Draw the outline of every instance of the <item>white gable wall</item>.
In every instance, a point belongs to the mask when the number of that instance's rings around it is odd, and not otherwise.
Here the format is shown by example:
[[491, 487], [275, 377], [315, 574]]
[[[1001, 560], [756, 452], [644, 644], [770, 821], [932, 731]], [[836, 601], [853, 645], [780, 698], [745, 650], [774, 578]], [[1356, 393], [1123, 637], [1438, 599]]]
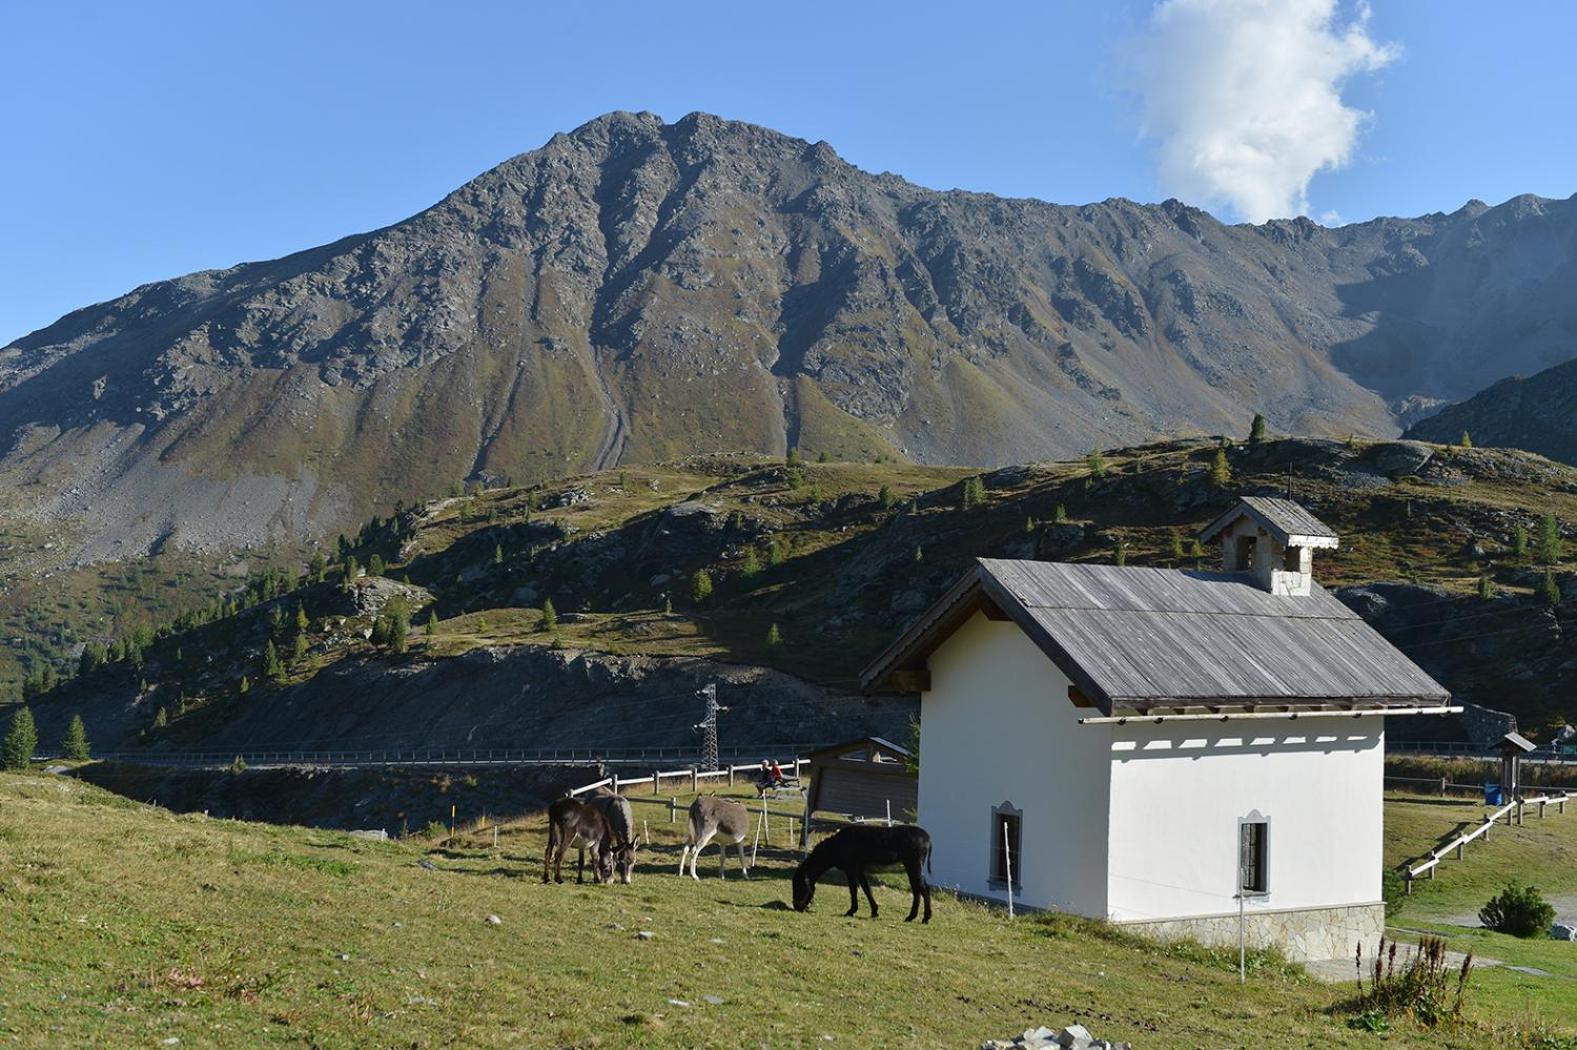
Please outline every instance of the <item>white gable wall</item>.
[[1269, 896], [1248, 901], [1248, 910], [1285, 910], [1367, 904], [1381, 900], [1382, 845], [1383, 721], [1377, 718], [1331, 718], [1303, 716], [1294, 721], [1281, 719], [1210, 722], [1129, 723], [1115, 728], [1111, 747], [1109, 913], [1114, 921], [1146, 921], [1236, 912], [1237, 820], [1254, 811], [1269, 819]]
[[1069, 681], [1014, 623], [989, 620], [977, 612], [929, 657], [931, 689], [922, 695], [919, 821], [933, 836], [933, 883], [985, 898], [1005, 899], [1004, 889], [990, 884], [992, 808], [1006, 800], [1022, 811], [1022, 890], [1015, 890], [1015, 900], [1032, 907], [1055, 908], [1101, 918], [1107, 913], [1107, 824], [1112, 726], [1079, 726], [1078, 717], [1099, 712], [1075, 707], [1068, 698]]

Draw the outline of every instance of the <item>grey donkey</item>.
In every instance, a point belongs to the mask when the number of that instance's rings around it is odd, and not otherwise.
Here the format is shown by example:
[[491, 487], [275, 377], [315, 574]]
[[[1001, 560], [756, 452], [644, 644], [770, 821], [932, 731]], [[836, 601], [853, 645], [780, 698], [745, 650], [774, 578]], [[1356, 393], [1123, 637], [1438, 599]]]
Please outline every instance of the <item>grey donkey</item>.
[[615, 874], [623, 884], [632, 883], [636, 852], [641, 842], [635, 831], [632, 807], [627, 799], [616, 791], [603, 787], [591, 794], [587, 800], [601, 811], [610, 829], [613, 846]]
[[719, 841], [720, 878], [726, 878], [725, 861], [727, 845], [737, 845], [740, 865], [744, 877], [748, 878], [748, 867], [745, 860], [744, 841], [749, 835], [751, 824], [750, 812], [743, 803], [713, 796], [699, 796], [691, 803], [686, 840], [681, 856], [680, 871], [681, 877], [685, 872], [685, 863], [689, 861], [691, 878], [699, 879], [696, 867], [701, 850], [716, 836]]

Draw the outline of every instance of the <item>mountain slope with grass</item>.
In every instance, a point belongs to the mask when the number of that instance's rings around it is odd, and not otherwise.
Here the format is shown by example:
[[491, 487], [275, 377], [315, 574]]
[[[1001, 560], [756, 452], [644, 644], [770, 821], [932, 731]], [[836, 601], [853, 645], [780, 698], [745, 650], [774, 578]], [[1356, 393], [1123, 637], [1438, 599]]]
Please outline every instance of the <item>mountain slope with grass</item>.
[[[1537, 541], [1549, 514], [1556, 541], [1577, 522], [1577, 471], [1526, 453], [1393, 442], [1370, 445], [1287, 439], [1221, 448], [1210, 442], [1175, 442], [984, 473], [897, 463], [802, 462], [719, 456], [568, 478], [534, 487], [485, 489], [380, 517], [312, 563], [255, 574], [246, 587], [104, 653], [32, 703], [49, 744], [80, 711], [101, 748], [682, 746], [694, 740], [698, 687], [719, 681], [735, 743], [807, 745], [864, 732], [903, 733], [911, 701], [856, 696], [858, 670], [981, 555], [1208, 569], [1217, 561], [1190, 538], [1242, 493], [1292, 494], [1342, 534], [1341, 550], [1319, 554], [1316, 575], [1463, 700], [1514, 713], [1534, 737], [1573, 715], [1569, 697], [1577, 682], [1577, 582], [1564, 541], [1545, 552]], [[1419, 719], [1392, 727], [1397, 734], [1460, 734], [1460, 728]]]
[[[370, 841], [327, 831], [178, 816], [60, 776], [0, 773], [0, 998], [0, 1037], [18, 1045], [398, 1045], [686, 1047], [766, 1042], [774, 1046], [975, 1045], [1038, 1025], [1085, 1024], [1098, 1035], [1144, 1046], [1375, 1046], [1376, 1036], [1353, 1026], [1352, 988], [1319, 984], [1270, 957], [1252, 953], [1249, 984], [1238, 985], [1236, 953], [1151, 945], [1098, 924], [1060, 917], [1007, 917], [940, 894], [929, 926], [901, 922], [907, 892], [878, 886], [879, 920], [843, 918], [839, 885], [826, 883], [809, 913], [794, 913], [786, 904], [792, 855], [768, 843], [750, 880], [718, 881], [708, 864], [700, 883], [675, 876], [679, 825], [651, 822], [656, 845], [643, 850], [632, 886], [541, 885], [543, 825], [535, 816], [504, 827], [495, 848], [490, 830], [449, 840]], [[1535, 1040], [1573, 1020], [1534, 1003], [1523, 1013], [1487, 993], [1469, 998], [1466, 1026], [1427, 1031], [1398, 1019], [1384, 1044], [1400, 1048], [1506, 1046], [1565, 1050], [1571, 1043]]]
[[460, 480], [531, 481], [706, 452], [887, 454], [917, 462], [998, 465], [1180, 435], [1239, 432], [1256, 409], [1286, 432], [1387, 436], [1416, 405], [1463, 396], [1513, 371], [1532, 371], [1564, 358], [1577, 317], [1571, 295], [1577, 203], [1520, 197], [1501, 205], [1326, 229], [1304, 219], [1233, 227], [1175, 201], [1146, 207], [1118, 199], [1077, 207], [926, 188], [852, 167], [829, 146], [698, 113], [668, 125], [652, 114], [612, 113], [501, 164], [409, 220], [285, 257], [148, 284], [112, 301], [82, 308], [0, 350], [0, 494], [14, 523], [49, 532], [68, 562], [118, 560], [161, 549], [214, 556], [329, 537], [394, 503], [428, 499]]

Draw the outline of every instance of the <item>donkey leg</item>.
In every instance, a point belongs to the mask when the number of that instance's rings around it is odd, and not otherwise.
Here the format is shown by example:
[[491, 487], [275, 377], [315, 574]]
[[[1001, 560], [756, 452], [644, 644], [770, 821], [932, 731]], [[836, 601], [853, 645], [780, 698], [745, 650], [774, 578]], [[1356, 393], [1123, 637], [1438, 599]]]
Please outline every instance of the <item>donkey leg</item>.
[[681, 878], [685, 875], [685, 869], [691, 848], [688, 842], [683, 845], [679, 865], [679, 874]]
[[862, 868], [859, 874], [860, 885], [863, 890], [870, 907], [871, 916], [874, 920], [878, 915], [878, 905], [874, 898], [868, 875]]
[[690, 865], [691, 877], [699, 881], [697, 869], [699, 857], [702, 851], [711, 840], [715, 832], [702, 834], [693, 848]]
[[551, 834], [549, 840], [544, 852], [543, 865], [542, 883], [546, 885], [549, 881], [550, 864], [554, 846]]
[[851, 903], [849, 909], [845, 914], [847, 918], [857, 916], [858, 908], [859, 876], [852, 868], [844, 868], [843, 870], [849, 889]]
[[744, 878], [749, 879], [749, 869], [746, 863], [745, 848], [742, 838], [735, 844], [738, 851], [741, 870]]
[[922, 879], [919, 870], [919, 866], [917, 860], [905, 860], [905, 866], [912, 898], [911, 911], [904, 921], [913, 922], [920, 908]]
[[577, 867], [576, 884], [583, 884], [584, 865], [586, 852], [584, 843], [583, 842], [578, 845]]

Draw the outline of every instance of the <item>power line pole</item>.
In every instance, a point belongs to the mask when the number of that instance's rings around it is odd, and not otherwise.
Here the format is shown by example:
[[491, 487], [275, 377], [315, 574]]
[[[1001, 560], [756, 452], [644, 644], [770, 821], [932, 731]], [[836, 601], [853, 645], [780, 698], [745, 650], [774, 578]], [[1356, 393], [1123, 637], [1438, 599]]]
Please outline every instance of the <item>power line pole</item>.
[[718, 714], [729, 709], [718, 704], [716, 683], [714, 681], [698, 691], [698, 695], [705, 698], [706, 702], [705, 714], [703, 720], [692, 728], [704, 732], [702, 764], [707, 771], [719, 769], [718, 723]]

